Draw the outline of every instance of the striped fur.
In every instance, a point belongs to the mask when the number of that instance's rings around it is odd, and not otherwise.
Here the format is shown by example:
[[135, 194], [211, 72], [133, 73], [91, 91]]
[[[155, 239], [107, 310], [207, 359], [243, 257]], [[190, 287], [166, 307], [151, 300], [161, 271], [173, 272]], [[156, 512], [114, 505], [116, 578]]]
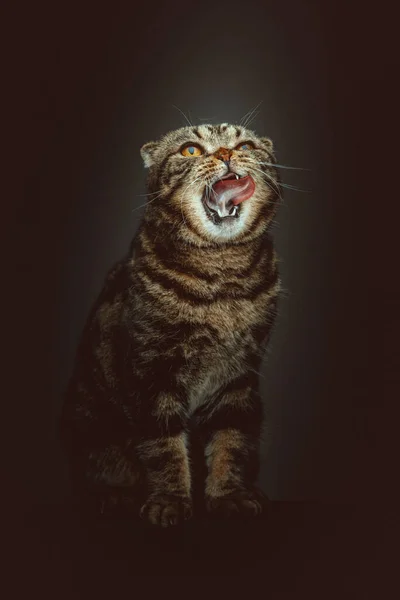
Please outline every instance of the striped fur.
[[[101, 507], [111, 498], [127, 504], [152, 523], [168, 526], [192, 515], [192, 478], [195, 467], [192, 461], [191, 442], [193, 431], [201, 441], [207, 470], [204, 486], [205, 506], [216, 514], [247, 513], [256, 514], [261, 510], [260, 497], [255, 488], [262, 414], [257, 374], [275, 316], [280, 286], [276, 256], [268, 231], [281, 191], [271, 141], [238, 126], [224, 124], [182, 128], [143, 146], [141, 152], [148, 174], [149, 199], [141, 225], [127, 256], [112, 269], [84, 329], [66, 396], [61, 423], [76, 488], [102, 498]], [[231, 149], [230, 169], [242, 176], [251, 174], [257, 186], [252, 197], [241, 204], [238, 218], [218, 219], [207, 211], [203, 201], [206, 182], [210, 185], [227, 171], [227, 165], [215, 155], [220, 147]], [[181, 156], [180, 148], [188, 142], [200, 144], [204, 154], [195, 158]], [[235, 150], [239, 142], [252, 142], [255, 147], [248, 150]]]

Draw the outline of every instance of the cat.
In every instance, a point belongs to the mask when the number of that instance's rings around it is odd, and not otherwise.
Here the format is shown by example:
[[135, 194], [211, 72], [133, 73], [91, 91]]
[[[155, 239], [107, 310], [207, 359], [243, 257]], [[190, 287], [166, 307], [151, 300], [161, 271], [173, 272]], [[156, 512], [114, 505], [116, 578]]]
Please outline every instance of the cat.
[[194, 448], [198, 444], [204, 461], [203, 498], [205, 509], [210, 516], [257, 516], [268, 500], [256, 485], [259, 466], [259, 449], [263, 415], [258, 378], [261, 361], [276, 316], [280, 284], [277, 256], [268, 232], [282, 194], [272, 141], [238, 125], [225, 124], [183, 127], [141, 147], [141, 155], [148, 172], [148, 198], [144, 215], [127, 256], [112, 269], [89, 316], [80, 341], [61, 416], [61, 432], [70, 461], [73, 487], [95, 501], [100, 512], [111, 506], [121, 506], [151, 523], [165, 527], [182, 522], [193, 514]]

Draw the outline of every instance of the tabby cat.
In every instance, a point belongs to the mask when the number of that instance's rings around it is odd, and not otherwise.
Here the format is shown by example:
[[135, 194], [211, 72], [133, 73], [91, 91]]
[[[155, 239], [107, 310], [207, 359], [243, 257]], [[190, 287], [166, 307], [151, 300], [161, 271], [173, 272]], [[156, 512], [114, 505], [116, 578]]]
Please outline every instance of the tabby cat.
[[82, 336], [61, 417], [62, 434], [69, 456], [74, 489], [97, 502], [100, 512], [117, 505], [157, 525], [170, 526], [190, 517], [193, 510], [194, 446], [200, 447], [205, 472], [201, 489], [204, 509], [211, 515], [258, 515], [266, 499], [256, 486], [262, 418], [262, 404], [258, 389], [258, 371], [275, 316], [280, 285], [276, 255], [267, 231], [277, 209], [281, 188], [271, 140], [242, 127], [225, 124], [185, 127], [169, 133], [156, 142], [145, 143], [140, 152], [148, 172], [148, 199], [144, 216], [127, 256], [110, 271], [103, 289], [90, 314]]

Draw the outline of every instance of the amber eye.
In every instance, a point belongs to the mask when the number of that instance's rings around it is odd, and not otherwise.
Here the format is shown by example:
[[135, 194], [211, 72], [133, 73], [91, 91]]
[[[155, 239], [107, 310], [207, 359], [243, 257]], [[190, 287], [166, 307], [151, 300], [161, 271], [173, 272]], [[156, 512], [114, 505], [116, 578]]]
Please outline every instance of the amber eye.
[[238, 150], [248, 150], [254, 148], [254, 144], [251, 142], [243, 142], [245, 143], [241, 143], [235, 148]]
[[181, 154], [186, 157], [197, 157], [203, 154], [203, 152], [200, 147], [196, 146], [197, 145], [188, 144], [188, 145], [181, 149]]

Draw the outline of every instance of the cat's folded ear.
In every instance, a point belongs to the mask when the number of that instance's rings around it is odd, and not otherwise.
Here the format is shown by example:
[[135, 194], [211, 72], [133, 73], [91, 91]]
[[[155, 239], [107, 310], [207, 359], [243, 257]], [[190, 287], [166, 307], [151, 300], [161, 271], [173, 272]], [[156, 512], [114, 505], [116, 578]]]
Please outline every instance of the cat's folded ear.
[[261, 140], [261, 141], [268, 151], [269, 152], [273, 155], [274, 153], [274, 147], [273, 143], [271, 139], [266, 137], [263, 137], [259, 139]]
[[157, 143], [155, 142], [148, 142], [141, 147], [140, 151], [142, 159], [143, 159], [145, 168], [148, 168], [154, 164], [155, 160], [154, 158], [156, 149], [157, 149]]

